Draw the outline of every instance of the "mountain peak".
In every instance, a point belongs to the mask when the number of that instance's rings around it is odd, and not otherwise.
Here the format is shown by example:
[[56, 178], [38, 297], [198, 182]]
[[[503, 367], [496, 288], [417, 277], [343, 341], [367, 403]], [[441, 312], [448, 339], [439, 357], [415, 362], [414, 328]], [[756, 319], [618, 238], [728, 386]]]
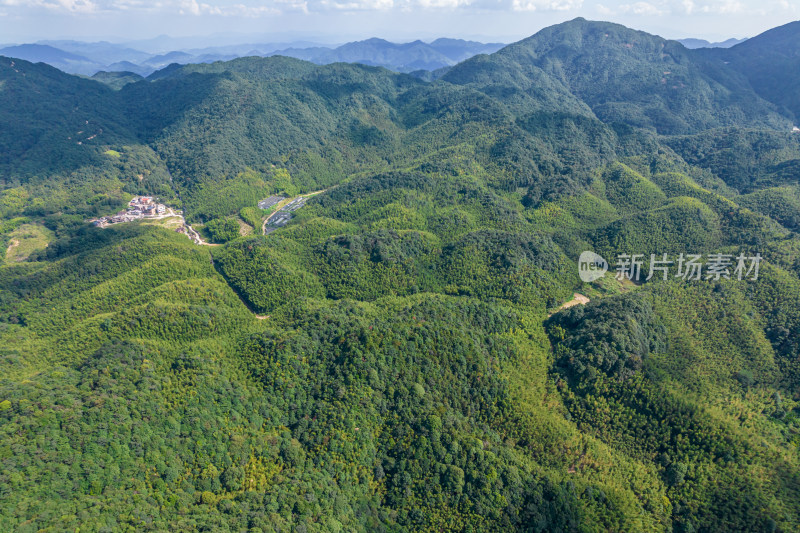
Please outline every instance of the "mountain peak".
[[349, 43], [341, 46], [361, 44], [380, 45], [389, 45], [394, 44], [384, 39], [376, 37], [374, 37], [361, 41], [357, 41]]
[[768, 30], [733, 47], [733, 49], [745, 50], [746, 49], [758, 49], [762, 48], [774, 53], [784, 53], [790, 55], [797, 55], [800, 51], [800, 21], [796, 21]]

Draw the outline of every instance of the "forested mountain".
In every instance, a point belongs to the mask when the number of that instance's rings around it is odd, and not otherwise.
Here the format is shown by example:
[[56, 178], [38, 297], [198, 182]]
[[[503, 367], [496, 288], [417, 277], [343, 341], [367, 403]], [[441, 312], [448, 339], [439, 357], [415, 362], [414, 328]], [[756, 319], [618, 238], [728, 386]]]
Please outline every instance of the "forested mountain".
[[134, 72], [128, 71], [115, 71], [111, 72], [103, 71], [99, 71], [92, 76], [92, 79], [99, 81], [107, 85], [113, 89], [120, 89], [129, 83], [131, 83], [142, 80], [142, 76]]
[[443, 80], [483, 88], [513, 105], [526, 109], [532, 106], [559, 106], [561, 110], [578, 109], [577, 105], [565, 100], [549, 103], [562, 87], [590, 107], [596, 116], [607, 123], [621, 122], [631, 126], [655, 129], [660, 133], [676, 134], [724, 126], [745, 125], [790, 131], [791, 125], [770, 104], [755, 95], [745, 79], [730, 72], [718, 72], [680, 44], [615, 24], [576, 20], [548, 28], [527, 39], [508, 46], [489, 58], [478, 57], [465, 61], [444, 75]]
[[708, 56], [736, 70], [746, 77], [756, 92], [764, 98], [776, 104], [786, 113], [793, 117], [796, 123], [800, 121], [800, 44], [797, 40], [797, 36], [800, 31], [800, 20], [768, 31], [728, 50], [710, 50], [704, 51]]
[[[97, 75], [102, 81], [70, 76], [49, 66], [0, 56], [0, 524], [13, 531], [111, 530], [204, 530], [220, 531], [795, 531], [800, 529], [800, 133], [792, 132], [796, 101], [744, 67], [746, 57], [788, 57], [793, 25], [772, 31], [726, 50], [689, 50], [678, 43], [604, 22], [579, 19], [547, 29], [490, 55], [480, 54], [429, 80], [359, 63], [319, 65], [289, 57], [249, 57], [197, 65], [171, 65], [143, 79], [132, 73]], [[613, 275], [619, 254], [643, 254], [643, 272], [651, 266], [651, 255], [703, 254], [706, 274], [711, 254], [763, 257], [757, 277], [703, 276], [693, 281], [674, 276], [635, 280]], [[87, 221], [122, 209], [133, 195], [153, 194], [186, 219], [174, 215], [98, 227]], [[257, 203], [272, 195], [305, 201], [284, 226], [263, 230], [271, 213]], [[584, 284], [578, 276], [578, 256], [591, 249], [612, 263], [606, 277]], [[216, 246], [200, 245], [175, 231], [185, 223]], [[773, 69], [775, 87], [793, 81], [794, 70]]]

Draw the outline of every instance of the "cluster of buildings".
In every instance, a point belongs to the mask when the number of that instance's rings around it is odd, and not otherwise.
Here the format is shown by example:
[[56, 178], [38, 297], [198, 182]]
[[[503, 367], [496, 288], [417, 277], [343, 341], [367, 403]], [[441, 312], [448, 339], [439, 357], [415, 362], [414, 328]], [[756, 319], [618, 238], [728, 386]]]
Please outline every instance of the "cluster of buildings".
[[143, 196], [139, 196], [133, 198], [129, 203], [128, 212], [134, 214], [138, 213], [145, 216], [152, 216], [161, 215], [166, 213], [166, 207], [164, 204], [160, 204], [154, 201], [153, 197]]
[[278, 195], [274, 195], [267, 198], [258, 202], [258, 207], [263, 210], [266, 210], [282, 201], [286, 198]]
[[265, 229], [265, 234], [269, 234], [276, 229], [284, 226], [291, 220], [293, 212], [305, 205], [307, 201], [307, 197], [298, 197], [284, 206], [268, 220]]
[[135, 221], [143, 218], [160, 216], [167, 214], [167, 207], [163, 204], [157, 203], [152, 197], [146, 196], [137, 196], [130, 201], [126, 210], [121, 211], [114, 215], [109, 217], [102, 217], [91, 221], [93, 225], [100, 227], [105, 227], [112, 224]]
[[269, 232], [273, 231], [279, 227], [285, 226], [291, 219], [292, 217], [291, 213], [283, 211], [279, 211], [279, 212], [269, 219], [266, 227], [266, 231]]
[[280, 210], [282, 212], [292, 212], [304, 206], [307, 201], [307, 197], [299, 197], [289, 203]]

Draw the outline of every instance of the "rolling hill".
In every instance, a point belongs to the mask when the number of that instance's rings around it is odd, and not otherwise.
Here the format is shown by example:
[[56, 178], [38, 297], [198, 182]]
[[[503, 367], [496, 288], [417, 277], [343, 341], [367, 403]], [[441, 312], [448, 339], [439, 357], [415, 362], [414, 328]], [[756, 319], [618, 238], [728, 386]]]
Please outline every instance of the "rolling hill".
[[[377, 66], [343, 63], [321, 65], [280, 55], [168, 66], [149, 75], [103, 73], [90, 80], [22, 59], [0, 57], [0, 281], [0, 523], [13, 530], [425, 531], [656, 532], [797, 531], [800, 527], [800, 249], [800, 135], [792, 133], [791, 72], [773, 66], [790, 64], [793, 24], [725, 50], [695, 49], [617, 25], [576, 19], [496, 51], [465, 59], [432, 82]], [[96, 227], [89, 218], [113, 214], [139, 193], [153, 195], [185, 215]], [[262, 235], [262, 198], [310, 193], [286, 225]], [[670, 258], [668, 276], [614, 276], [623, 254], [642, 254], [642, 273]], [[606, 257], [612, 271], [592, 283], [580, 281], [578, 261], [585, 249]], [[464, 44], [436, 40], [419, 57], [455, 58]], [[176, 230], [187, 223], [220, 239], [212, 246], [198, 245]], [[701, 255], [702, 277], [679, 275], [688, 253]], [[736, 277], [737, 261], [757, 256], [759, 269]], [[770, 80], [743, 67], [759, 53]]]
[[490, 90], [505, 100], [521, 106], [557, 105], [562, 109], [577, 106], [566, 101], [539, 104], [561, 91], [567, 91], [591, 109], [595, 116], [606, 122], [619, 122], [668, 134], [686, 133], [710, 128], [745, 124], [772, 129], [791, 130], [789, 121], [753, 91], [745, 80], [733, 75], [721, 76], [679, 43], [609, 23], [600, 23], [577, 19], [544, 30], [529, 38], [506, 47], [488, 58], [481, 56], [465, 61], [445, 74], [443, 80]]

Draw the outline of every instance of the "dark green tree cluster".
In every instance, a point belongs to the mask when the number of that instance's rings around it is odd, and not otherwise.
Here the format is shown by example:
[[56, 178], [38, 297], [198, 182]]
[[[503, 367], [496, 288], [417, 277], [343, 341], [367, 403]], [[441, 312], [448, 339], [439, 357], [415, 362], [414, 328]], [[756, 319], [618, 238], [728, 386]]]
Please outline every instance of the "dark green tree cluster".
[[224, 243], [235, 239], [239, 237], [239, 225], [235, 220], [228, 218], [218, 218], [209, 221], [205, 224], [205, 228], [208, 232], [215, 243]]
[[581, 306], [574, 306], [554, 316], [550, 321], [550, 334], [554, 342], [556, 362], [571, 377], [591, 381], [601, 373], [613, 379], [621, 381], [632, 377], [639, 372], [650, 352], [664, 350], [665, 332], [658, 324], [649, 303], [639, 295], [624, 295]]

